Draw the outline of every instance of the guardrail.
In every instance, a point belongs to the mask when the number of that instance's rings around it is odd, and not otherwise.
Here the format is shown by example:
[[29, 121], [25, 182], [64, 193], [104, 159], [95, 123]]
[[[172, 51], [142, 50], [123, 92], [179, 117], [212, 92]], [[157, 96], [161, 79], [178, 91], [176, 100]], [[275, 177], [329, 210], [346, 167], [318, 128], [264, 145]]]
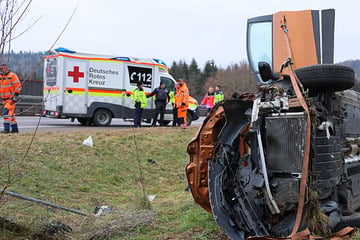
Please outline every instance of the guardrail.
[[17, 105], [15, 111], [16, 115], [23, 116], [30, 116], [43, 113], [42, 112], [42, 101], [43, 97], [41, 96], [21, 95], [19, 95], [19, 100], [17, 103]]
[[[29, 116], [39, 114], [43, 113], [42, 112], [42, 102], [43, 96], [22, 95], [19, 95], [19, 99], [20, 99], [17, 103], [16, 110], [16, 114], [22, 116]], [[206, 116], [206, 107], [202, 105], [199, 105], [199, 112], [200, 116]]]

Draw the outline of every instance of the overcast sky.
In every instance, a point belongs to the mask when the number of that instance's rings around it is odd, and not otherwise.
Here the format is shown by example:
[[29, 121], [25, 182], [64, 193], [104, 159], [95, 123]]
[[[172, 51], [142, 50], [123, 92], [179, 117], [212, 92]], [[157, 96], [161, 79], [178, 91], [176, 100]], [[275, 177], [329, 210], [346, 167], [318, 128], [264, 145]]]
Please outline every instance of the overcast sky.
[[44, 51], [50, 48], [62, 30], [77, 5], [78, 7], [70, 24], [54, 47], [60, 46], [74, 50], [123, 56], [152, 57], [161, 59], [169, 65], [174, 61], [183, 60], [189, 63], [194, 57], [198, 62], [201, 69], [207, 60], [213, 59], [218, 66], [225, 67], [229, 65], [246, 59], [246, 27], [247, 19], [252, 17], [271, 14], [283, 10], [294, 10], [334, 8], [336, 12], [335, 23], [335, 63], [350, 59], [360, 59], [360, 0], [304, 0], [300, 1], [282, 0], [275, 1], [263, 0], [136, 0], [33, 0], [30, 11], [18, 29], [19, 32], [27, 27], [36, 19], [42, 17], [32, 28], [19, 38], [12, 42], [12, 50], [17, 51]]

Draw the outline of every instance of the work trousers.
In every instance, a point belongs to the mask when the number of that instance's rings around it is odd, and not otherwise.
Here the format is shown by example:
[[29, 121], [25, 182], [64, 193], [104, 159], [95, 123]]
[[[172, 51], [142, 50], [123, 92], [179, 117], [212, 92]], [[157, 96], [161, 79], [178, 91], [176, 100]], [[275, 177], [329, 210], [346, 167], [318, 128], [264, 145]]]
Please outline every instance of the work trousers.
[[11, 127], [12, 132], [18, 132], [18, 127], [15, 116], [15, 111], [16, 103], [10, 99], [3, 99], [4, 113], [3, 111], [4, 123], [4, 130], [5, 132], [9, 132]]
[[134, 123], [134, 127], [141, 127], [141, 120], [142, 116], [143, 108], [141, 108], [141, 104], [142, 103], [138, 102], [135, 105], [135, 110]]
[[153, 116], [153, 120], [152, 125], [155, 126], [157, 121], [158, 116], [160, 113], [160, 118], [159, 120], [160, 126], [164, 126], [164, 117], [166, 105], [166, 102], [164, 101], [155, 101], [155, 110]]
[[179, 124], [187, 125], [186, 124], [186, 122], [187, 108], [188, 110], [187, 106], [182, 106], [177, 109], [178, 110], [177, 115], [178, 113], [178, 120]]
[[176, 107], [173, 106], [173, 121], [172, 125], [173, 127], [176, 126], [180, 126], [179, 122], [178, 121], [177, 111], [178, 111]]

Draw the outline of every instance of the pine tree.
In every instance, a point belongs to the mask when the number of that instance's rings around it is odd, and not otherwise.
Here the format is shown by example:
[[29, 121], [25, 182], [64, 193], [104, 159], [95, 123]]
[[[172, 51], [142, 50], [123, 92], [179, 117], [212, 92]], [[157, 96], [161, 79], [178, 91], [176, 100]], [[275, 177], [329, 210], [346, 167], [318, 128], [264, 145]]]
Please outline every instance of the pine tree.
[[191, 94], [195, 96], [196, 95], [201, 95], [201, 88], [202, 82], [201, 75], [202, 75], [197, 63], [195, 59], [193, 58], [189, 67], [189, 72], [188, 87]]
[[183, 76], [183, 79], [184, 77], [186, 81], [187, 80], [189, 79], [189, 68], [186, 62], [183, 62], [181, 68]]
[[178, 68], [178, 64], [175, 62], [177, 61], [173, 61], [171, 66], [169, 70], [169, 72], [175, 79], [179, 78]]
[[189, 72], [192, 74], [199, 74], [201, 72], [195, 59], [193, 57], [189, 67]]
[[211, 60], [207, 61], [205, 65], [203, 74], [204, 74], [206, 78], [213, 77], [215, 77], [218, 70], [218, 69], [215, 64], [214, 60]]
[[170, 73], [175, 79], [183, 78], [187, 79], [186, 78], [188, 75], [188, 67], [186, 63], [181, 60], [177, 63], [174, 61], [171, 66], [169, 71]]

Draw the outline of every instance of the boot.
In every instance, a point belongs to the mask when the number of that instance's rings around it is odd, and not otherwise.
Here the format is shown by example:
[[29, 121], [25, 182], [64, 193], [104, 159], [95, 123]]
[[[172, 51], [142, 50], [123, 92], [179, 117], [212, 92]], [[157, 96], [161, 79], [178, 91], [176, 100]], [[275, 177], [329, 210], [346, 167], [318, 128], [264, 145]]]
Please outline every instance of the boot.
[[17, 123], [13, 124], [11, 126], [11, 133], [19, 133], [18, 127]]
[[4, 128], [2, 132], [0, 132], [6, 134], [10, 133], [10, 123], [4, 123]]

